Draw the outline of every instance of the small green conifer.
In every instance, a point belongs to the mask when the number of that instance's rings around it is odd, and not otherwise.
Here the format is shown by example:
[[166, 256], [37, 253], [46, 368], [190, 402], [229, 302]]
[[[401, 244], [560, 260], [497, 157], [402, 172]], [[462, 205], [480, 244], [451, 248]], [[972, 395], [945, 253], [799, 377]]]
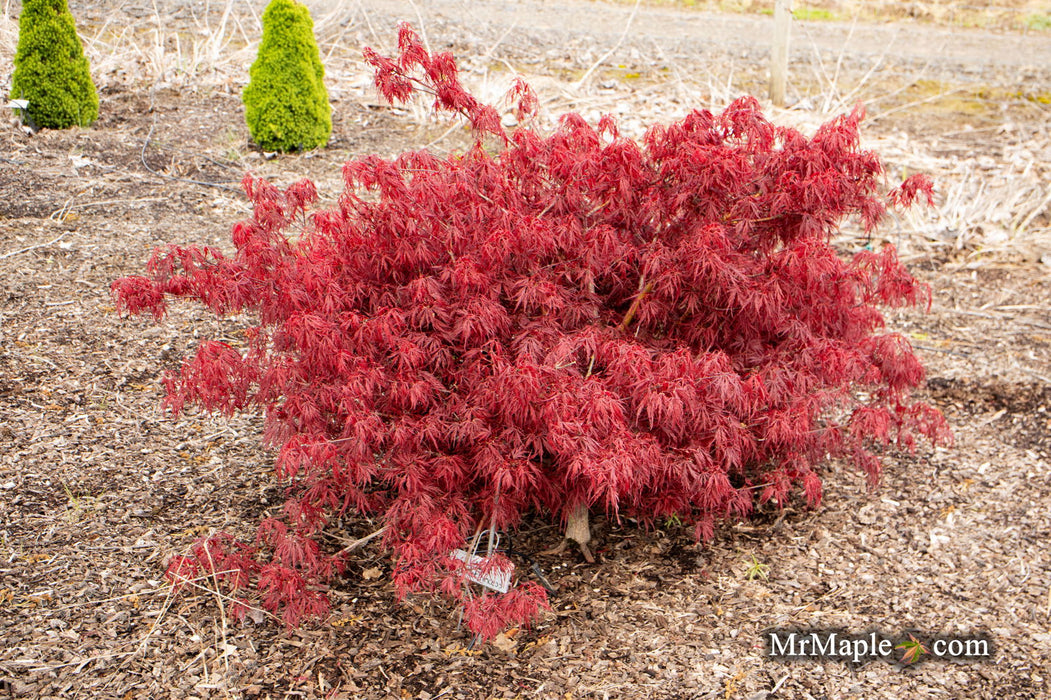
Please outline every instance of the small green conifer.
[[308, 8], [294, 0], [271, 0], [263, 15], [263, 34], [257, 57], [250, 69], [250, 81], [242, 95], [248, 127], [253, 139], [265, 150], [283, 152], [316, 148], [326, 144], [331, 133], [331, 110], [324, 82], [324, 70], [314, 35], [313, 24]]
[[75, 23], [65, 0], [24, 0], [19, 21], [19, 37], [14, 62], [11, 96], [12, 100], [26, 100], [29, 104], [19, 111], [24, 121], [38, 128], [64, 128], [90, 125], [98, 116], [98, 96], [90, 75], [90, 68], [76, 31]]

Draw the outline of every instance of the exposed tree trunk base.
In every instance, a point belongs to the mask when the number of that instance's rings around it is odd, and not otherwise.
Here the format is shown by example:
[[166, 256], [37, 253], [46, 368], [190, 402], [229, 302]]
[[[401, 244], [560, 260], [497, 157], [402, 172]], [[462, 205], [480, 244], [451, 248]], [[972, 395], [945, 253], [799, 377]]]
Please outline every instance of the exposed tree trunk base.
[[587, 506], [580, 504], [569, 513], [564, 539], [555, 547], [540, 553], [544, 555], [560, 554], [565, 551], [568, 541], [572, 540], [577, 543], [587, 563], [594, 563], [594, 558], [588, 546], [590, 539], [590, 532]]
[[590, 551], [589, 547], [585, 544], [578, 543], [580, 550], [584, 557], [587, 563], [592, 564], [595, 562], [594, 557]]
[[540, 556], [544, 556], [562, 554], [566, 549], [568, 540], [564, 538], [560, 540], [559, 544], [551, 548], [539, 552]]
[[567, 520], [566, 531], [565, 536], [567, 540], [573, 540], [578, 544], [583, 555], [588, 563], [593, 563], [594, 559], [588, 547], [590, 541], [589, 514], [587, 506], [583, 504], [579, 504], [571, 511]]
[[[562, 539], [557, 546], [542, 551], [538, 554], [544, 556], [561, 554], [566, 551], [570, 538], [567, 537]], [[580, 550], [585, 559], [589, 563], [594, 563], [595, 559], [588, 546], [577, 542]]]

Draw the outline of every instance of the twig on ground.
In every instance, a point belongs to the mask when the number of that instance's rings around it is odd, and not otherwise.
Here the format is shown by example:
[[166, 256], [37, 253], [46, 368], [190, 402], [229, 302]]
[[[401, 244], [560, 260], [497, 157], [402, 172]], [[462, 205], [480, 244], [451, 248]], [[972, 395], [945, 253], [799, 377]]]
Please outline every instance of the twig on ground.
[[[846, 47], [850, 42], [854, 34], [857, 24], [857, 15], [854, 16], [850, 29], [838, 56], [832, 78], [831, 90], [826, 98], [825, 107], [826, 113], [831, 105], [831, 100], [833, 96], [838, 90], [838, 84], [841, 73], [843, 60], [846, 53]], [[879, 58], [876, 65], [880, 62]]]
[[[482, 62], [492, 58], [495, 51], [512, 32], [518, 25], [518, 21], [516, 18], [515, 20], [486, 52], [482, 58]], [[512, 72], [517, 72], [505, 61], [503, 61], [505, 65], [512, 69]]]
[[137, 650], [134, 651], [106, 654], [90, 657], [86, 659], [79, 659], [74, 661], [58, 664], [46, 666], [40, 666], [27, 669], [29, 673], [43, 672], [47, 672], [71, 666], [78, 665], [78, 671], [89, 663], [96, 661], [125, 657], [135, 655]]
[[140, 153], [140, 159], [143, 165], [150, 173], [169, 180], [185, 182], [193, 184], [221, 189], [233, 192], [240, 192], [240, 190], [225, 184], [198, 180], [170, 175], [156, 170], [149, 165], [146, 159], [145, 154], [151, 140], [155, 126], [154, 122], [151, 126]]
[[409, 1], [415, 12], [419, 25], [419, 31], [425, 47], [429, 54], [433, 53], [429, 41], [424, 20], [419, 7], [414, 0], [409, 0]]
[[342, 549], [341, 548], [340, 553], [349, 552], [361, 547], [377, 537], [383, 535], [387, 530], [389, 526], [385, 526], [366, 536], [351, 542]]
[[1051, 192], [1050, 190], [1040, 203], [1034, 208], [1029, 213], [1026, 217], [1015, 229], [1018, 232], [1023, 232], [1027, 230], [1031, 222], [1051, 204]]
[[194, 582], [203, 579], [211, 578], [211, 575], [193, 579], [180, 579], [178, 583], [188, 585], [201, 591], [216, 596], [220, 596], [227, 602], [238, 603], [246, 609], [255, 612], [259, 613], [274, 620], [279, 621], [281, 618], [263, 609], [255, 607], [233, 597]]
[[362, 2], [359, 0], [357, 4], [360, 10], [371, 35], [377, 47], [383, 44], [383, 43], [372, 25], [369, 15]]
[[[229, 672], [229, 665], [228, 656], [224, 653], [228, 645], [227, 638], [227, 617], [222, 594], [220, 592], [220, 582], [218, 578], [219, 575], [212, 557], [210, 548], [206, 546], [204, 550], [208, 558], [209, 566], [215, 588], [213, 592], [219, 609], [221, 625], [221, 633], [223, 645], [222, 650], [217, 650], [217, 654], [218, 658], [223, 658], [225, 662], [226, 671]], [[207, 669], [204, 658], [201, 665], [205, 665], [205, 675], [207, 678]]]
[[44, 243], [34, 245], [14, 251], [9, 252], [0, 256], [0, 260], [6, 259], [24, 253], [41, 248], [47, 247], [56, 243], [72, 233], [74, 231], [68, 231]]
[[1038, 379], [1047, 384], [1051, 384], [1051, 378], [1039, 373], [1024, 367], [1018, 367], [1022, 372], [1037, 379]]
[[956, 351], [919, 344], [915, 344], [915, 347], [924, 351], [941, 353], [961, 357], [969, 357], [970, 353]]
[[614, 52], [618, 50], [623, 43], [631, 27], [636, 16], [642, 0], [636, 0], [630, 16], [619, 39], [614, 46], [596, 61], [572, 87], [577, 90], [583, 87], [594, 71], [606, 61]]
[[[895, 34], [869, 69], [864, 75], [853, 89], [845, 95], [841, 97], [836, 105], [825, 110], [827, 114], [834, 111], [841, 111], [850, 107], [850, 101], [856, 98], [871, 77], [883, 64], [888, 52], [895, 42], [897, 38], [897, 34]], [[839, 72], [839, 66], [837, 63], [837, 81]], [[842, 53], [839, 59], [842, 60]]]
[[453, 124], [444, 132], [439, 136], [428, 143], [423, 148], [423, 150], [427, 150], [431, 148], [442, 141], [457, 130], [462, 130], [465, 126], [458, 121]]
[[116, 199], [77, 203], [68, 205], [65, 209], [67, 211], [74, 209], [80, 209], [101, 206], [106, 206], [116, 204], [126, 204], [161, 201], [166, 201], [168, 198], [160, 197], [144, 197], [133, 199]]
[[[49, 612], [59, 612], [82, 607], [94, 604], [102, 604], [140, 596], [146, 596], [170, 590], [170, 586], [164, 586], [162, 587], [138, 592], [119, 595], [98, 600], [87, 600], [82, 602], [54, 608], [49, 610]], [[210, 574], [195, 579], [187, 580], [187, 583], [194, 580], [202, 580], [210, 577]], [[88, 548], [95, 551], [98, 548]], [[155, 545], [148, 545], [151, 547]]]
[[957, 87], [922, 99], [913, 101], [890, 109], [873, 116], [868, 119], [868, 124], [870, 125], [893, 114], [907, 110], [911, 108], [939, 100], [953, 94], [961, 92], [968, 88], [962, 87]]

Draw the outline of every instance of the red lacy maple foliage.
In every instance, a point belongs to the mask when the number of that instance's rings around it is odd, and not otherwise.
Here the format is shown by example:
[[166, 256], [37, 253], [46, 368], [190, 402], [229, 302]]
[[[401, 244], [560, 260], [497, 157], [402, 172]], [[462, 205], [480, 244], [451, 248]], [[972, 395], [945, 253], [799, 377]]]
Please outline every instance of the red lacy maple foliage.
[[[829, 241], [843, 220], [854, 215], [871, 230], [886, 213], [878, 156], [858, 147], [859, 110], [830, 121], [811, 138], [768, 122], [751, 96], [736, 101], [719, 115], [697, 110], [674, 124], [653, 127], [640, 143], [621, 137], [609, 116], [594, 127], [570, 113], [550, 135], [525, 127], [505, 132], [498, 112], [463, 89], [451, 54], [429, 55], [410, 28], [402, 26], [396, 59], [365, 50], [379, 89], [392, 102], [430, 93], [435, 107], [465, 117], [478, 137], [472, 149], [445, 159], [421, 150], [387, 160], [371, 155], [344, 165], [345, 190], [334, 210], [311, 211], [319, 195], [308, 180], [280, 189], [248, 175], [243, 184], [255, 213], [233, 228], [234, 257], [211, 248], [177, 245], [153, 254], [146, 277], [125, 277], [112, 285], [121, 310], [163, 316], [167, 296], [195, 298], [220, 315], [246, 311], [259, 318], [244, 349], [208, 341], [166, 381], [168, 406], [177, 414], [188, 404], [223, 413], [262, 408], [266, 443], [280, 447], [276, 472], [297, 487], [280, 520], [266, 521], [253, 548], [214, 538], [173, 563], [175, 579], [223, 569], [235, 589], [253, 581], [289, 624], [324, 611], [323, 585], [343, 562], [319, 548], [314, 535], [348, 512], [377, 517], [386, 526], [382, 543], [393, 553], [396, 591], [440, 593], [464, 603], [468, 628], [485, 636], [531, 619], [546, 602], [542, 589], [527, 581], [505, 594], [471, 595], [462, 561], [449, 555], [482, 528], [513, 529], [528, 511], [563, 520], [580, 505], [649, 522], [674, 515], [695, 525], [698, 538], [711, 538], [718, 519], [748, 516], [757, 502], [784, 504], [795, 488], [813, 505], [821, 499], [820, 464], [833, 457], [849, 458], [875, 481], [880, 473], [879, 451], [893, 443], [911, 449], [918, 434], [936, 442], [951, 439], [941, 413], [909, 397], [925, 374], [904, 337], [884, 332], [879, 306], [923, 303], [930, 295], [900, 264], [892, 247], [841, 256]], [[895, 206], [932, 196], [930, 180], [914, 175], [888, 196]], [[521, 81], [512, 90], [519, 118], [527, 121], [538, 101]]]

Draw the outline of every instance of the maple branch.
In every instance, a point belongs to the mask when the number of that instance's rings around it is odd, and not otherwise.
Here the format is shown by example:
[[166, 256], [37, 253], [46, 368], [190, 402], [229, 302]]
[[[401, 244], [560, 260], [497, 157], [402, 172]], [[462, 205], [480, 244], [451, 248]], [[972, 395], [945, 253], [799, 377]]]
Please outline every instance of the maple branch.
[[623, 320], [618, 326], [618, 330], [623, 332], [626, 331], [637, 312], [640, 304], [643, 300], [653, 288], [653, 281], [646, 283], [646, 284], [638, 295], [633, 301]]
[[388, 530], [388, 526], [384, 526], [370, 534], [359, 539], [353, 541], [339, 551], [342, 553], [346, 553], [363, 546], [375, 538], [384, 534]]

